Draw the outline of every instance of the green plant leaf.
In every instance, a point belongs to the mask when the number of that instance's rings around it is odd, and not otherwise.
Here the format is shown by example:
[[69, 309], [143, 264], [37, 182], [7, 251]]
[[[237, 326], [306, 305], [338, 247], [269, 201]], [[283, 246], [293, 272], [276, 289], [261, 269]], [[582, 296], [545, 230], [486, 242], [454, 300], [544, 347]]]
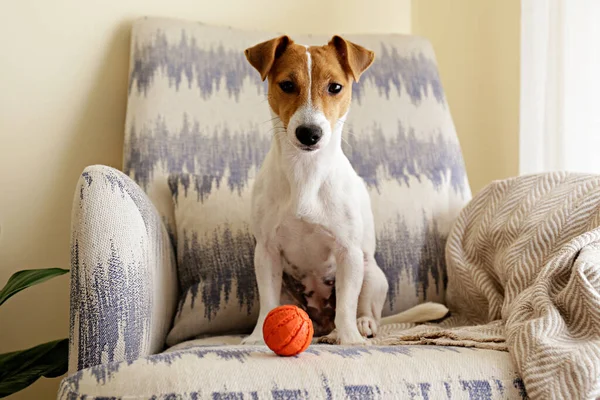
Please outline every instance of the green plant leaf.
[[67, 372], [68, 360], [68, 339], [61, 339], [36, 346], [30, 349], [8, 353], [0, 354], [0, 398], [13, 394], [25, 388], [33, 383], [41, 377], [54, 378], [62, 375]]
[[58, 268], [51, 268], [47, 269], [37, 269], [25, 270], [14, 273], [9, 279], [4, 288], [0, 292], [0, 306], [9, 298], [20, 291], [25, 289], [28, 287], [41, 283], [55, 277], [69, 272], [69, 270]]

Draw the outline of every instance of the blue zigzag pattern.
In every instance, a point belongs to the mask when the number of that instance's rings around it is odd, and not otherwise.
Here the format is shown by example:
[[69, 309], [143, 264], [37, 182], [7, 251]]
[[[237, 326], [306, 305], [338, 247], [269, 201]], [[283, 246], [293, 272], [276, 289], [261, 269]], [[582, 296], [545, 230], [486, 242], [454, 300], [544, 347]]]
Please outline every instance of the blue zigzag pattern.
[[[153, 129], [145, 126], [140, 130], [134, 124], [131, 128], [127, 145], [129, 154], [124, 167], [125, 172], [146, 188], [156, 169], [161, 168], [170, 174], [188, 172], [197, 174], [200, 180], [183, 182], [186, 191], [190, 184], [194, 185], [200, 201], [210, 194], [211, 190], [220, 188], [225, 174], [229, 174], [226, 184], [230, 191], [240, 193], [248, 184], [250, 169], [259, 168], [271, 144], [269, 135], [261, 133], [257, 126], [242, 131], [225, 128], [208, 131], [201, 128], [198, 121], [191, 122], [185, 114], [179, 132], [170, 132], [163, 117], [157, 117]], [[415, 130], [398, 123], [397, 134], [389, 138], [377, 124], [364, 132], [353, 132], [351, 126], [348, 130], [348, 144], [344, 144], [344, 151], [357, 172], [365, 181], [370, 188], [379, 188], [383, 180], [392, 179], [405, 186], [410, 186], [410, 179], [429, 180], [437, 190], [450, 173], [452, 188], [460, 194], [465, 189], [466, 177], [460, 146], [455, 140], [447, 139], [440, 133], [426, 140], [418, 139]]]
[[196, 232], [183, 232], [183, 250], [179, 256], [178, 271], [181, 292], [187, 294], [180, 299], [179, 309], [180, 313], [187, 298], [191, 296], [191, 308], [194, 308], [195, 302], [199, 293], [205, 309], [205, 318], [212, 319], [218, 312], [222, 301], [227, 302], [230, 298], [233, 285], [237, 282], [235, 297], [237, 299], [240, 310], [244, 310], [249, 315], [254, 307], [258, 302], [258, 290], [255, 277], [253, 261], [255, 241], [247, 226], [242, 230], [233, 231], [225, 224], [203, 238], [199, 238]]
[[[200, 47], [194, 37], [183, 31], [178, 42], [170, 44], [164, 32], [157, 30], [152, 41], [146, 42], [136, 41], [134, 45], [132, 67], [130, 75], [130, 92], [135, 87], [139, 93], [146, 94], [152, 85], [159, 70], [166, 76], [171, 86], [178, 90], [185, 81], [189, 88], [196, 87], [201, 97], [207, 99], [220, 90], [223, 81], [229, 97], [238, 100], [246, 79], [262, 94], [266, 94], [266, 83], [262, 82], [258, 74], [247, 61], [243, 53], [243, 49], [236, 50], [226, 49], [221, 45], [206, 48]], [[427, 57], [421, 52], [402, 56], [397, 48], [382, 43], [380, 49], [374, 49], [377, 53], [376, 60], [369, 70], [361, 77], [361, 82], [353, 86], [353, 97], [360, 103], [364, 96], [363, 89], [365, 82], [369, 82], [377, 88], [380, 95], [389, 96], [393, 88], [402, 96], [402, 86], [414, 104], [419, 104], [430, 91], [439, 103], [445, 103], [444, 93], [435, 61]]]
[[391, 223], [386, 225], [376, 233], [377, 239], [377, 248], [375, 256], [378, 264], [384, 272], [389, 282], [388, 299], [390, 310], [394, 310], [395, 300], [400, 292], [400, 286], [404, 282], [403, 275], [412, 281], [415, 292], [415, 296], [427, 299], [427, 293], [431, 284], [435, 285], [436, 293], [445, 290], [448, 282], [444, 253], [447, 237], [439, 231], [437, 223], [423, 215], [423, 221], [419, 228], [410, 226], [399, 216]]
[[[121, 338], [125, 360], [135, 360], [139, 357], [146, 342], [150, 331], [152, 305], [150, 289], [152, 277], [147, 275], [139, 265], [140, 260], [132, 260], [127, 265], [122, 256], [124, 249], [119, 247], [119, 242], [110, 241], [110, 253], [91, 261], [87, 258], [87, 264], [80, 256], [79, 232], [73, 239], [71, 246], [71, 278], [70, 327], [71, 337], [77, 336], [77, 368], [81, 369], [107, 361], [111, 361], [122, 356], [116, 346]], [[107, 170], [93, 173], [83, 172], [79, 193], [81, 202], [97, 201], [94, 185], [101, 185], [119, 195], [124, 201], [128, 199], [134, 202], [145, 225], [148, 236], [157, 249], [161, 249], [161, 234], [155, 228], [160, 225], [158, 214], [142, 190], [122, 172]], [[163, 254], [155, 253], [156, 258]]]
[[[78, 327], [78, 370], [104, 362], [103, 354], [109, 362], [114, 359], [115, 350], [122, 333], [125, 347], [125, 357], [128, 361], [137, 359], [149, 328], [151, 305], [136, 301], [136, 299], [147, 299], [151, 297], [147, 290], [147, 286], [138, 282], [144, 282], [144, 277], [126, 276], [124, 271], [136, 271], [135, 266], [125, 266], [119, 256], [119, 251], [111, 242], [111, 256], [106, 260], [99, 260], [95, 267], [80, 265], [79, 254], [79, 243], [75, 241], [71, 250], [72, 275], [71, 280], [71, 316], [70, 327], [72, 334]], [[82, 268], [92, 271], [93, 285], [87, 285], [80, 275]], [[76, 314], [79, 318], [79, 325], [76, 327], [73, 319]], [[121, 325], [128, 327], [121, 333], [120, 329]]]
[[[232, 294], [233, 283], [238, 282], [235, 295], [239, 308], [249, 315], [258, 301], [258, 291], [255, 278], [253, 260], [255, 241], [247, 226], [242, 230], [232, 231], [226, 224], [202, 236], [195, 232], [183, 232], [179, 249], [178, 275], [180, 284], [180, 291], [185, 294], [180, 300], [179, 313], [191, 296], [189, 307], [193, 308], [199, 295], [205, 310], [204, 317], [210, 320], [216, 316], [222, 302], [227, 302]], [[447, 281], [446, 265], [443, 257], [446, 240], [446, 236], [439, 231], [436, 223], [431, 221], [423, 214], [423, 223], [418, 227], [410, 226], [400, 217], [377, 232], [377, 250], [375, 257], [389, 281], [388, 299], [389, 309], [393, 310], [403, 282], [410, 281], [415, 291], [415, 295], [426, 299], [430, 285], [434, 285], [437, 294], [446, 289]], [[195, 179], [186, 175], [186, 181]]]

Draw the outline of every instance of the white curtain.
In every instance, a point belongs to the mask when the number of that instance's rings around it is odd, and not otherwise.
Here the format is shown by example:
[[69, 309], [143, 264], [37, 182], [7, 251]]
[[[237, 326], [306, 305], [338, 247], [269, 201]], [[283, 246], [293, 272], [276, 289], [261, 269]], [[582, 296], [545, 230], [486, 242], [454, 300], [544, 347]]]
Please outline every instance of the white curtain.
[[521, 31], [521, 88], [520, 111], [520, 174], [559, 170], [600, 173], [600, 0], [522, 0]]

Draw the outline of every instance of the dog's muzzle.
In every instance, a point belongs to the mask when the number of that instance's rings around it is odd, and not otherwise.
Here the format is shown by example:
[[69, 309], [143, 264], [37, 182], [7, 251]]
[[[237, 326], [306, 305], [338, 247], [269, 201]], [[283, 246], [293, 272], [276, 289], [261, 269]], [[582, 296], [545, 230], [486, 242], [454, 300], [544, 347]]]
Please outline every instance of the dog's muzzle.
[[296, 128], [295, 134], [298, 141], [304, 146], [302, 150], [310, 151], [314, 150], [314, 147], [319, 141], [323, 135], [322, 129], [316, 125], [301, 125]]

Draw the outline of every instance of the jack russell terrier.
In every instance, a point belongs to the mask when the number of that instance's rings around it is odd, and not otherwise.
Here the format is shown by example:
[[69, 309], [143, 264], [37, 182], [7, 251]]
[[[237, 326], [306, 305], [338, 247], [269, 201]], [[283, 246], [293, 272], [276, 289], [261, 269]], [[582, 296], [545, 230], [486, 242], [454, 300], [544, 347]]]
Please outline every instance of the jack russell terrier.
[[368, 191], [363, 181], [356, 173], [341, 148], [342, 130], [351, 102], [351, 86], [374, 61], [373, 52], [335, 35], [325, 47], [296, 45], [288, 36], [281, 36], [245, 50], [247, 60], [260, 74], [263, 81], [268, 78], [268, 101], [272, 112], [274, 140], [254, 184], [251, 205], [251, 228], [256, 240], [254, 262], [260, 302], [259, 318], [253, 333], [243, 340], [243, 344], [263, 344], [262, 326], [269, 311], [282, 304], [295, 304], [307, 311], [314, 324], [315, 336], [321, 336], [321, 342], [349, 345], [366, 344], [365, 338], [376, 336], [379, 323], [422, 322], [443, 318], [449, 310], [441, 304], [425, 303], [393, 316], [380, 319], [388, 289], [387, 279], [374, 258], [376, 244], [374, 224]]

